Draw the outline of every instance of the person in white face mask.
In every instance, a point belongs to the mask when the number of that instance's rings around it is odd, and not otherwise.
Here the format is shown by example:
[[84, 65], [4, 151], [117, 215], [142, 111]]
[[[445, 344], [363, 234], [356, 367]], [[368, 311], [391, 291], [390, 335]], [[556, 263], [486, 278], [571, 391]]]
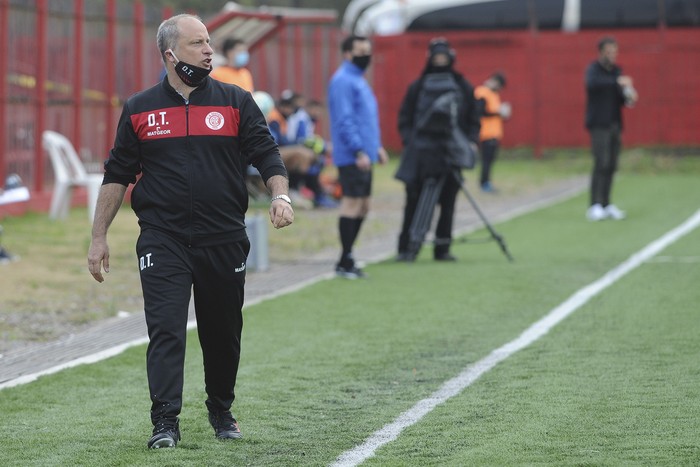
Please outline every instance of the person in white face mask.
[[226, 60], [226, 65], [217, 67], [211, 72], [211, 77], [219, 81], [230, 84], [236, 85], [252, 93], [254, 90], [254, 86], [252, 74], [246, 67], [248, 65], [250, 57], [247, 45], [241, 39], [229, 38], [224, 41], [222, 48], [222, 52]]

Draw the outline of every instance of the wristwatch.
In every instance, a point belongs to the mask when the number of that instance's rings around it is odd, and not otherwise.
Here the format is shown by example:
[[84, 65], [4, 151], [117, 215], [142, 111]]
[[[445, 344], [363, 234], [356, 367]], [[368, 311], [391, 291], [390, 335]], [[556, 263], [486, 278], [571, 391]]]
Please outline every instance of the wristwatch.
[[276, 199], [281, 199], [290, 204], [291, 206], [292, 202], [289, 196], [285, 194], [281, 194], [272, 198], [271, 201], [278, 200]]

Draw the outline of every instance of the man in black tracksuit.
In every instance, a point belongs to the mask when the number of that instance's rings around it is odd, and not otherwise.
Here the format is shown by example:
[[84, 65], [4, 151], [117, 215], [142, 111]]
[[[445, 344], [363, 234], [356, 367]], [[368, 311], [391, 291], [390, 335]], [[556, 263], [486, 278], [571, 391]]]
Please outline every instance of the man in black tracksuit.
[[[450, 253], [455, 202], [461, 185], [452, 173], [458, 169], [448, 147], [448, 140], [458, 132], [466, 137], [463, 141], [471, 146], [471, 151], [475, 152], [480, 130], [480, 119], [472, 85], [459, 73], [454, 70], [455, 54], [445, 39], [440, 38], [430, 41], [426, 66], [420, 78], [411, 83], [402, 102], [398, 118], [398, 129], [405, 149], [396, 177], [405, 183], [406, 198], [402, 227], [398, 241], [398, 261], [415, 261], [418, 246], [411, 244], [411, 227], [422, 190], [427, 180], [444, 177], [444, 182], [438, 200], [440, 211], [435, 234], [434, 259], [438, 261], [453, 261], [457, 259]], [[424, 98], [422, 94], [429, 78], [447, 75], [453, 79], [457, 89], [455, 100], [457, 105], [456, 128], [440, 124], [443, 128], [433, 130], [420, 128], [418, 123], [430, 117], [428, 108], [434, 101], [430, 97]]]
[[624, 75], [616, 63], [618, 48], [617, 42], [612, 37], [603, 37], [598, 44], [599, 57], [587, 67], [585, 78], [587, 99], [585, 124], [590, 133], [594, 164], [591, 178], [590, 205], [586, 213], [588, 220], [597, 221], [608, 219], [621, 220], [626, 214], [610, 202], [614, 174], [617, 169], [619, 155], [621, 148], [622, 118], [622, 106], [632, 107], [636, 102], [638, 97], [631, 77]]
[[150, 341], [147, 352], [147, 372], [152, 403], [151, 416], [154, 427], [148, 448], [174, 447], [180, 439], [178, 415], [181, 411], [186, 333], [190, 295], [193, 289], [198, 332], [203, 354], [209, 419], [219, 439], [242, 437], [237, 422], [230, 412], [239, 362], [246, 261], [250, 246], [245, 229], [245, 213], [249, 204], [245, 178], [248, 164], [256, 166], [272, 195], [270, 217], [274, 226], [279, 229], [292, 223], [294, 215], [288, 195], [287, 173], [262, 114], [249, 93], [236, 86], [221, 83], [208, 77], [212, 53], [206, 28], [196, 16], [178, 15], [163, 22], [158, 31], [158, 45], [168, 73], [161, 83], [129, 98], [124, 106], [113, 148], [105, 165], [105, 176], [98, 200], [88, 258], [89, 271], [97, 281], [103, 282], [102, 269], [109, 271], [109, 251], [106, 239], [108, 227], [116, 214], [129, 184], [136, 183], [131, 198], [141, 230], [137, 245], [146, 319]]

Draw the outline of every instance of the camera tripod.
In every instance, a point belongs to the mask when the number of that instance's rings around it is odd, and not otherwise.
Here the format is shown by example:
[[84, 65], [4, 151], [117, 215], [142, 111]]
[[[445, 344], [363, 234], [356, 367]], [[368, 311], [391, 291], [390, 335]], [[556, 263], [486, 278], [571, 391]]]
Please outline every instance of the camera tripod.
[[448, 174], [444, 174], [437, 178], [430, 178], [425, 181], [421, 190], [417, 204], [415, 213], [411, 223], [409, 232], [410, 236], [409, 247], [409, 251], [413, 258], [417, 255], [419, 250], [431, 225], [433, 214], [443, 187], [447, 177], [454, 177], [462, 191], [489, 232], [492, 239], [496, 241], [503, 253], [511, 263], [514, 259], [508, 250], [502, 235], [498, 234], [485, 216], [471, 194], [467, 189], [464, 181], [458, 169], [454, 169]]

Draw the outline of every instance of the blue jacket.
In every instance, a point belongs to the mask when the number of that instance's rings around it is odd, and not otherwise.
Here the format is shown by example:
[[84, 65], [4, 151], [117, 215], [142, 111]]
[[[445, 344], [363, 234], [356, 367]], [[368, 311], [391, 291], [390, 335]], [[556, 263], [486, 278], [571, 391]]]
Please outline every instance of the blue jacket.
[[328, 89], [328, 103], [331, 137], [333, 145], [333, 161], [337, 167], [355, 164], [355, 152], [362, 150], [368, 154], [374, 164], [378, 159], [378, 151], [381, 146], [378, 107], [376, 99], [360, 68], [345, 60], [331, 78]]

